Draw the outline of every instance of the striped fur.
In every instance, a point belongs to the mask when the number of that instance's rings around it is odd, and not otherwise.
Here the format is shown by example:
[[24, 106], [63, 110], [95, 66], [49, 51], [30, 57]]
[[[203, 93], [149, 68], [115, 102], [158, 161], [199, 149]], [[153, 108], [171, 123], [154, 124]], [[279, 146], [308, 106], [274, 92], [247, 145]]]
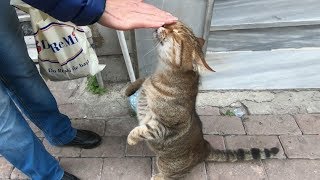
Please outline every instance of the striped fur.
[[202, 125], [200, 119], [195, 110], [196, 97], [198, 93], [199, 79], [199, 69], [205, 69], [209, 71], [213, 71], [204, 60], [204, 55], [202, 51], [203, 40], [195, 37], [191, 30], [185, 26], [180, 22], [175, 24], [159, 28], [156, 36], [160, 44], [158, 47], [158, 56], [162, 66], [148, 78], [138, 80], [129, 86], [126, 91], [126, 95], [131, 95], [140, 88], [140, 94], [138, 101], [137, 117], [140, 125], [136, 127], [129, 133], [127, 140], [129, 145], [134, 145], [141, 141], [146, 141], [150, 148], [154, 151], [157, 156], [157, 165], [160, 173], [151, 178], [155, 180], [167, 180], [183, 178], [191, 169], [199, 163], [206, 160], [211, 161], [230, 161], [258, 159], [265, 159], [273, 156], [279, 152], [277, 148], [268, 149], [234, 150], [221, 151], [213, 149], [207, 141], [203, 138]]
[[251, 160], [266, 159], [274, 157], [279, 151], [279, 149], [275, 147], [274, 148], [268, 149], [250, 148], [252, 149], [246, 150], [248, 149], [228, 150], [225, 151], [221, 150], [211, 149], [211, 151], [209, 155], [206, 160], [208, 161], [219, 162], [231, 162], [247, 160]]

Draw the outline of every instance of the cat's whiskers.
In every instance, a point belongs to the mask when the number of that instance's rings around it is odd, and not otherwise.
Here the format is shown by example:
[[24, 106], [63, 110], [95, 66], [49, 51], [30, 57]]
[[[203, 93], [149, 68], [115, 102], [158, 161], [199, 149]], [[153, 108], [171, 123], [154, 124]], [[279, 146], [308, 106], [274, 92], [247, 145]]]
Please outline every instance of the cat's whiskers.
[[160, 42], [156, 42], [158, 43], [149, 51], [143, 56], [144, 59], [146, 55], [147, 56], [149, 54], [159, 46]]
[[[146, 56], [152, 52], [159, 46], [160, 42], [158, 41], [156, 45], [145, 54], [142, 58], [143, 59], [145, 59]], [[147, 74], [148, 74], [147, 69], [148, 68], [144, 68], [144, 72]], [[144, 66], [148, 66], [145, 64], [144, 62]], [[147, 62], [149, 61], [144, 61]]]
[[[157, 44], [145, 54], [144, 55], [142, 58], [143, 59], [149, 54], [157, 48], [161, 43], [160, 41], [157, 41]], [[156, 39], [156, 35], [157, 34], [153, 33], [153, 38], [149, 39], [142, 39], [145, 40], [154, 40], [155, 37]], [[163, 0], [162, 4], [160, 9], [163, 10], [165, 2], [165, 0]], [[148, 68], [144, 68], [145, 73], [148, 74], [147, 69]], [[144, 63], [143, 62], [144, 66], [148, 66]], [[156, 29], [155, 32], [157, 31]]]
[[142, 39], [145, 40], [154, 40], [154, 38], [150, 38], [152, 39]]

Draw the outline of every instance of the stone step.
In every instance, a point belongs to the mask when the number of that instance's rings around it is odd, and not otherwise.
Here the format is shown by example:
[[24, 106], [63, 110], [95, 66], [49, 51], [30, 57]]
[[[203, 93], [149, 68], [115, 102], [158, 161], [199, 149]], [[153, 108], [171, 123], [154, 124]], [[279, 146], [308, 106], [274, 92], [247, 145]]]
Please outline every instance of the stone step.
[[38, 53], [36, 48], [34, 47], [35, 48], [31, 47], [29, 48], [28, 46], [28, 50], [27, 48], [29, 56], [33, 61], [34, 62], [38, 62]]
[[18, 9], [16, 9], [17, 14], [20, 22], [30, 21], [30, 15]]
[[26, 43], [29, 56], [34, 62], [38, 62], [38, 53], [36, 48], [35, 41], [33, 36], [24, 36], [25, 43]]
[[29, 36], [33, 35], [33, 32], [30, 20], [30, 15], [16, 8], [16, 12], [18, 16], [19, 22], [20, 20], [21, 27], [25, 36]]

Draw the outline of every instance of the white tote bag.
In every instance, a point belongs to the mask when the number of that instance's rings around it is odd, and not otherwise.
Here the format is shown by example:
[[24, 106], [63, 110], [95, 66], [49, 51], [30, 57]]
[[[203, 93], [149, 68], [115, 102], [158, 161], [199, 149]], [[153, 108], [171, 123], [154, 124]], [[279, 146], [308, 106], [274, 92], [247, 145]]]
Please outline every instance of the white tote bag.
[[34, 32], [38, 54], [38, 59], [40, 67], [40, 72], [44, 77], [54, 81], [58, 81], [74, 79], [85, 77], [89, 75], [94, 75], [102, 70], [106, 65], [99, 65], [98, 59], [96, 54], [87, 39], [85, 31], [81, 28], [70, 22], [64, 22], [57, 20], [41, 11], [30, 6], [19, 0], [11, 0], [12, 5], [30, 14], [32, 27]]

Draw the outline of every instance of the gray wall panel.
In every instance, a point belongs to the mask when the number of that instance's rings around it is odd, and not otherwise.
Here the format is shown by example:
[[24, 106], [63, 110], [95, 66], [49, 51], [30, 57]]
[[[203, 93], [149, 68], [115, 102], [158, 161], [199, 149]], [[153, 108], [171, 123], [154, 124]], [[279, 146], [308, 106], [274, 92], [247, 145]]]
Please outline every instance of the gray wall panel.
[[306, 26], [292, 27], [274, 28], [252, 29], [239, 30], [219, 31], [210, 32], [208, 44], [208, 51], [236, 51], [251, 50], [256, 51], [276, 49], [287, 48], [315, 47], [320, 47], [320, 25], [313, 26]]
[[295, 1], [289, 0], [216, 0], [214, 10], [212, 22], [212, 30], [241, 29], [245, 28], [264, 27], [273, 27], [299, 25], [315, 24], [319, 24], [320, 20], [320, 4], [319, 0], [293, 0]]
[[268, 51], [244, 51], [222, 52], [217, 52], [207, 55], [208, 64], [217, 72], [211, 73], [209, 72], [202, 77], [202, 85], [201, 89], [206, 90], [229, 89], [257, 89], [261, 90], [268, 89], [288, 89], [311, 88], [320, 88], [320, 75], [319, 71], [320, 67], [320, 48], [305, 48], [301, 49], [287, 49]]
[[[105, 27], [98, 24], [95, 24], [91, 26], [90, 27], [92, 31], [95, 48], [96, 52], [98, 56], [107, 55], [121, 55], [122, 53], [117, 35], [116, 31], [112, 29], [108, 28]], [[131, 42], [129, 37], [129, 32], [125, 32], [129, 53], [133, 52], [132, 51]]]

